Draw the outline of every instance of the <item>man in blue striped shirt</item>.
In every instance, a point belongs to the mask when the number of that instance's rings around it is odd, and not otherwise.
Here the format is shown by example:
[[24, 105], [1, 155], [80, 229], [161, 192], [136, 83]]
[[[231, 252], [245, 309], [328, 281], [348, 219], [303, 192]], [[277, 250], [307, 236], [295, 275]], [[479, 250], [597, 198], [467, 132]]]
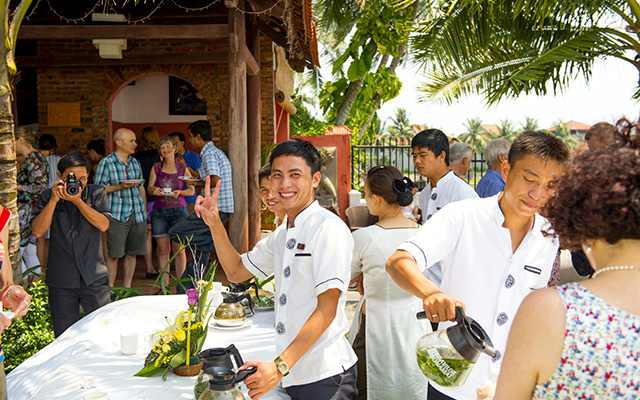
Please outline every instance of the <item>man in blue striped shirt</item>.
[[107, 234], [107, 267], [109, 275], [109, 285], [114, 286], [117, 270], [118, 259], [124, 257], [124, 287], [131, 287], [136, 263], [136, 255], [146, 255], [146, 196], [143, 177], [140, 163], [132, 156], [135, 152], [137, 146], [134, 132], [125, 128], [120, 128], [114, 134], [114, 141], [116, 148], [114, 152], [100, 161], [96, 170], [95, 183], [101, 184], [106, 188], [112, 216]]

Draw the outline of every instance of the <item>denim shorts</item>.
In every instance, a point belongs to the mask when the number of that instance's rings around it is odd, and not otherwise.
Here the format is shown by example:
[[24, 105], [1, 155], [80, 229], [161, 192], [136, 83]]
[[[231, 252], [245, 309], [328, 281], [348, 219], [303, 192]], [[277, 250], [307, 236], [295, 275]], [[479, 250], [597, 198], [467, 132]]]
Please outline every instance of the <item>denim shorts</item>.
[[169, 229], [181, 221], [188, 217], [188, 213], [186, 207], [179, 207], [177, 208], [173, 208], [153, 209], [151, 215], [151, 223], [152, 237], [169, 237]]

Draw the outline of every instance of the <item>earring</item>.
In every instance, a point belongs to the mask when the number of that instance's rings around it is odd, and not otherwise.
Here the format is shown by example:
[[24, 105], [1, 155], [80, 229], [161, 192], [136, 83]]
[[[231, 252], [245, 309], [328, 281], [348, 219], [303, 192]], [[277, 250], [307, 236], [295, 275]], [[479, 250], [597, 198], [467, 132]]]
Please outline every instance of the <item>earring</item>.
[[586, 250], [586, 252], [590, 254], [592, 252], [592, 248], [591, 247], [587, 247]]

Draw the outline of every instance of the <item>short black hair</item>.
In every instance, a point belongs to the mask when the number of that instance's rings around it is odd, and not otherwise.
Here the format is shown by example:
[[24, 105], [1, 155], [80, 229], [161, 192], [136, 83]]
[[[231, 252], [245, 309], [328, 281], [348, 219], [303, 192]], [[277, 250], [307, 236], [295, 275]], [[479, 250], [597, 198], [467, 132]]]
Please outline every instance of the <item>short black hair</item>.
[[74, 167], [85, 167], [88, 173], [90, 168], [90, 164], [88, 160], [78, 151], [74, 150], [66, 154], [62, 157], [60, 159], [57, 166], [59, 172], [62, 174], [69, 168]]
[[208, 120], [199, 120], [190, 124], [188, 128], [191, 133], [195, 136], [200, 136], [202, 140], [207, 141], [212, 140], [212, 129], [210, 124]]
[[271, 153], [269, 159], [269, 164], [273, 166], [273, 161], [278, 157], [288, 155], [294, 155], [303, 158], [311, 169], [311, 173], [312, 175], [321, 170], [322, 164], [321, 157], [319, 151], [310, 142], [296, 138], [286, 140], [278, 144]]
[[435, 129], [427, 129], [420, 132], [413, 137], [411, 144], [412, 149], [417, 148], [426, 148], [433, 152], [437, 158], [443, 151], [445, 154], [445, 162], [448, 167], [450, 163], [449, 158], [449, 142], [447, 137], [441, 130]]
[[270, 162], [261, 167], [258, 173], [258, 185], [265, 178], [269, 179], [271, 172]]
[[181, 132], [176, 131], [171, 133], [167, 136], [176, 137], [182, 142], [186, 142], [186, 140], [185, 135]]
[[43, 134], [39, 137], [38, 141], [38, 145], [40, 150], [49, 150], [57, 148], [57, 142], [54, 136], [50, 134]]
[[93, 150], [98, 154], [104, 156], [106, 153], [105, 139], [96, 139], [91, 141], [86, 145], [88, 152], [89, 150]]
[[508, 154], [508, 162], [512, 168], [516, 162], [527, 155], [531, 154], [544, 161], [552, 160], [561, 165], [568, 163], [570, 159], [570, 152], [567, 146], [560, 138], [543, 131], [525, 131], [516, 137], [512, 144]]

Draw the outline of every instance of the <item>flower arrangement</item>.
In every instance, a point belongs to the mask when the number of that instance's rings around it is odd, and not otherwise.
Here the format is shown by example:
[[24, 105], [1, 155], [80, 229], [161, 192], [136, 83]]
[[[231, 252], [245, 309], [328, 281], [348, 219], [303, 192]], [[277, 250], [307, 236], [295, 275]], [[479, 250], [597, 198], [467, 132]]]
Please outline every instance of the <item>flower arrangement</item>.
[[155, 333], [159, 336], [145, 360], [144, 367], [134, 376], [149, 377], [163, 371], [163, 380], [166, 380], [166, 373], [171, 369], [184, 365], [199, 364], [197, 355], [201, 350], [207, 335], [207, 328], [211, 315], [210, 311], [211, 301], [207, 301], [209, 291], [212, 287], [212, 281], [216, 273], [212, 273], [208, 280], [198, 280], [195, 289], [190, 289], [186, 291], [188, 310], [179, 312], [172, 325], [165, 316], [168, 327]]

